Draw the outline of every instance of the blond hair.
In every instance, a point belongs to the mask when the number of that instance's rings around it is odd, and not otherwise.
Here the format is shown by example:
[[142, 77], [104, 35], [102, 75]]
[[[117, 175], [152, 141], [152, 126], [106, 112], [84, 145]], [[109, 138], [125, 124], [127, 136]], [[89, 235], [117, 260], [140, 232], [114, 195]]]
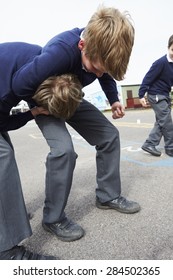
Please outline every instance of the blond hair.
[[118, 9], [112, 8], [105, 8], [104, 6], [100, 6], [96, 12], [93, 15], [87, 25], [83, 33], [83, 37], [85, 42], [85, 53], [90, 61], [96, 61], [98, 60], [105, 69], [111, 76], [117, 80], [122, 80], [126, 72], [134, 42], [134, 29], [131, 23], [129, 14], [125, 12], [121, 13]]
[[40, 106], [49, 111], [51, 115], [55, 116], [55, 117], [67, 119], [71, 117], [74, 113], [82, 100], [83, 94], [82, 90], [82, 86], [76, 76], [71, 74], [62, 74], [64, 75], [50, 77], [43, 82], [38, 88], [33, 97], [34, 101]]

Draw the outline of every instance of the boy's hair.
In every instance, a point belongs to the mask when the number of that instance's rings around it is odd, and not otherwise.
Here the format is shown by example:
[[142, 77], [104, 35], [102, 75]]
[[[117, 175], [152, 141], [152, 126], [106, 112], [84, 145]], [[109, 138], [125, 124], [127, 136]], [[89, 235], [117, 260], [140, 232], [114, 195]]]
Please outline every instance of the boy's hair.
[[43, 82], [38, 88], [33, 97], [34, 101], [40, 106], [49, 111], [50, 114], [56, 117], [61, 118], [67, 119], [71, 117], [74, 113], [82, 100], [83, 94], [82, 90], [82, 86], [76, 76], [71, 74], [62, 74], [64, 75], [50, 77]]
[[173, 35], [171, 35], [168, 41], [168, 48], [172, 47], [170, 46], [173, 45]]
[[90, 61], [94, 61], [98, 60], [105, 69], [111, 76], [117, 80], [122, 80], [126, 72], [134, 42], [134, 28], [131, 23], [129, 14], [125, 12], [123, 14], [117, 9], [109, 7], [110, 8], [105, 8], [104, 6], [100, 6], [96, 12], [94, 13], [83, 32], [83, 36], [85, 43], [85, 53]]

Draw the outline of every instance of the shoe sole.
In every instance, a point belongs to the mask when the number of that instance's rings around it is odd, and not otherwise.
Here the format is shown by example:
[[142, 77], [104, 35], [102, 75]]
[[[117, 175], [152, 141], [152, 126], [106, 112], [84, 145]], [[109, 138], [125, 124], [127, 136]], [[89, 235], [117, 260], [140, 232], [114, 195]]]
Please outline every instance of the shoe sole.
[[60, 240], [66, 242], [70, 242], [75, 241], [81, 239], [84, 235], [85, 233], [83, 229], [83, 232], [80, 236], [76, 237], [65, 237], [59, 236], [52, 230], [44, 224], [42, 224], [42, 226], [44, 229], [45, 230], [48, 232], [52, 233], [54, 235]]
[[142, 147], [142, 151], [143, 149], [144, 151], [149, 153], [154, 156], [158, 156], [157, 157], [161, 156], [161, 152], [160, 154], [156, 154], [147, 149], [148, 148]]
[[104, 205], [96, 204], [96, 207], [103, 210], [115, 210], [122, 213], [129, 214], [133, 214], [138, 212], [142, 209], [140, 208], [139, 208], [135, 210], [131, 211], [118, 209], [119, 208], [115, 208], [108, 206], [105, 205], [104, 207]]

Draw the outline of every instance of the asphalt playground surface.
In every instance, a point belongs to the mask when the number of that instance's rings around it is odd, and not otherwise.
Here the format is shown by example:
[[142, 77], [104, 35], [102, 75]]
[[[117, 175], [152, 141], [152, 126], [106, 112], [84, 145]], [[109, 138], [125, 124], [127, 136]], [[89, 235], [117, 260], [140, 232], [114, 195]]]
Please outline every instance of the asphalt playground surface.
[[72, 137], [75, 149], [78, 155], [74, 176], [72, 188], [66, 209], [67, 216], [82, 226], [85, 230], [86, 234], [82, 239], [74, 242], [62, 242], [50, 233], [46, 232], [41, 225], [44, 200], [45, 160], [49, 149], [44, 139], [34, 121], [29, 122], [26, 126], [18, 130], [9, 132], [14, 146], [22, 183], [24, 196], [28, 211], [34, 213], [31, 222], [33, 236], [23, 242], [27, 248], [41, 253], [54, 255], [63, 260], [173, 260], [173, 159], [164, 153], [164, 144], [162, 139], [159, 148], [162, 152], [161, 157], [155, 157], [141, 150], [142, 145], [149, 133], [154, 123], [154, 112], [150, 109], [137, 109], [126, 111], [125, 118], [118, 120], [111, 119], [111, 112], [104, 112], [105, 116], [117, 127], [120, 133], [121, 145], [121, 169], [122, 195], [131, 200], [139, 202], [141, 206], [141, 212], [134, 214], [123, 214], [113, 210], [101, 210], [95, 207], [96, 168], [95, 163], [95, 148], [90, 146], [87, 142], [70, 127], [68, 127]]

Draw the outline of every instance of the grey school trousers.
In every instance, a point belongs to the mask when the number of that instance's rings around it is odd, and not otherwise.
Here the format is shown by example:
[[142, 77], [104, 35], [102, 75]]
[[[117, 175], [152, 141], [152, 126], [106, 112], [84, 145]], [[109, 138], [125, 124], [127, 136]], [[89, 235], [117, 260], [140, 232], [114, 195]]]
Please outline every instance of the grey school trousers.
[[0, 133], [0, 252], [9, 249], [18, 244], [23, 240], [28, 237], [32, 234], [27, 214], [23, 197], [20, 179], [18, 170], [15, 158], [13, 147], [9, 137], [8, 133]]
[[155, 116], [156, 120], [154, 126], [144, 144], [145, 146], [145, 144], [153, 146], [158, 146], [163, 135], [163, 139], [164, 137], [165, 150], [172, 150], [173, 148], [173, 123], [171, 113], [171, 100], [169, 96], [161, 95], [154, 95], [148, 94], [148, 100], [151, 106], [155, 113]]
[[[67, 122], [77, 131], [92, 145], [96, 147], [97, 181], [96, 195], [102, 203], [111, 200], [119, 196], [121, 191], [120, 173], [120, 146], [118, 130], [114, 127], [100, 111], [88, 102], [84, 100], [72, 118]], [[63, 120], [48, 116], [38, 116], [36, 120], [50, 148], [50, 151], [47, 157], [46, 164], [46, 192], [45, 203], [43, 213], [43, 221], [46, 223], [55, 223], [62, 220], [65, 216], [65, 209], [72, 183], [73, 173], [77, 156], [74, 150], [72, 140]], [[7, 133], [0, 133], [0, 251], [6, 250], [18, 244], [23, 240], [32, 234], [31, 228], [29, 223], [22, 192], [18, 169], [16, 164], [13, 146]]]
[[[96, 165], [97, 169], [96, 182], [97, 180], [96, 196], [103, 202], [109, 201], [119, 196], [121, 192], [120, 171], [120, 147], [119, 132], [97, 108], [85, 100], [83, 101], [71, 119], [66, 122], [71, 126], [90, 144], [96, 148]], [[43, 211], [43, 223], [54, 223], [59, 222], [66, 216], [64, 211], [68, 198], [72, 183], [73, 173], [75, 166], [77, 156], [74, 149], [71, 137], [67, 129], [64, 121], [50, 116], [39, 116], [35, 119], [50, 148], [50, 152], [47, 156], [46, 165], [46, 194], [45, 203]]]

